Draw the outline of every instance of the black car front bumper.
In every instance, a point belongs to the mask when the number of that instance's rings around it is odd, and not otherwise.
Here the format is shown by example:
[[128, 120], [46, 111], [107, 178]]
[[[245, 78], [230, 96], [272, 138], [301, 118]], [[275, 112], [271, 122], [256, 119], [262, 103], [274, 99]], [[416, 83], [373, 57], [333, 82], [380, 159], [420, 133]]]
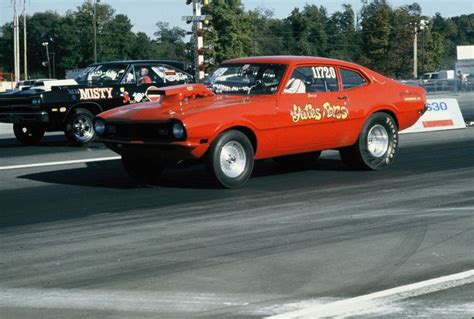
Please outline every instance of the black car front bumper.
[[37, 124], [42, 123], [44, 124], [49, 123], [49, 117], [48, 113], [44, 111], [38, 112], [17, 112], [12, 111], [8, 112], [0, 112], [0, 122], [6, 123], [21, 124]]

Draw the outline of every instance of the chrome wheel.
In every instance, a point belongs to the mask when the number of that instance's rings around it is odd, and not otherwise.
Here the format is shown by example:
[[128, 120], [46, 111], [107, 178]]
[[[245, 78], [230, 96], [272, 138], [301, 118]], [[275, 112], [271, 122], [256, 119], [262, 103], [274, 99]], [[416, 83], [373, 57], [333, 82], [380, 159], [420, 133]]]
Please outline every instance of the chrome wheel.
[[91, 140], [93, 138], [94, 134], [93, 126], [92, 121], [88, 116], [83, 114], [78, 114], [75, 118], [72, 124], [73, 128], [73, 134], [77, 141], [82, 142], [87, 142]]
[[367, 148], [371, 155], [375, 157], [382, 157], [387, 152], [389, 145], [389, 138], [388, 133], [385, 127], [379, 124], [375, 124], [369, 131], [367, 137]]
[[242, 174], [246, 168], [247, 160], [246, 154], [243, 146], [239, 142], [233, 141], [228, 141], [222, 148], [220, 155], [220, 167], [223, 173], [230, 178], [234, 178]]

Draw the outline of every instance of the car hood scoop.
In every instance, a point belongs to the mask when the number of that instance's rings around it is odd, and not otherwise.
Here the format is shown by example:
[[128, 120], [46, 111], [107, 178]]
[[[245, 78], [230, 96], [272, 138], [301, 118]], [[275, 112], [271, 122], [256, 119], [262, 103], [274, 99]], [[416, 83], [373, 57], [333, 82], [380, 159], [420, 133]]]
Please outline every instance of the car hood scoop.
[[186, 100], [193, 99], [201, 97], [206, 97], [215, 94], [210, 90], [203, 84], [184, 84], [182, 85], [176, 85], [172, 86], [153, 89], [148, 92], [149, 95], [159, 96], [159, 102], [163, 105], [170, 103], [182, 102]]

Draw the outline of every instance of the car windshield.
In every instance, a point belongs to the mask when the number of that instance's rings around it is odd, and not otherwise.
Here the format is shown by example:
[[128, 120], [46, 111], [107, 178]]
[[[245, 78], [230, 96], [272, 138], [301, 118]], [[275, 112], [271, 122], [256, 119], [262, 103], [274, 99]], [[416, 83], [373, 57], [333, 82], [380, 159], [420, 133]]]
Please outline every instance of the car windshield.
[[281, 80], [286, 69], [286, 65], [276, 64], [224, 64], [214, 71], [205, 82], [216, 94], [237, 94], [264, 95], [275, 94], [278, 89]]
[[127, 68], [127, 64], [105, 64], [96, 66], [88, 67], [81, 72], [75, 79], [79, 84], [84, 85], [91, 85], [118, 84], [120, 79], [121, 79]]

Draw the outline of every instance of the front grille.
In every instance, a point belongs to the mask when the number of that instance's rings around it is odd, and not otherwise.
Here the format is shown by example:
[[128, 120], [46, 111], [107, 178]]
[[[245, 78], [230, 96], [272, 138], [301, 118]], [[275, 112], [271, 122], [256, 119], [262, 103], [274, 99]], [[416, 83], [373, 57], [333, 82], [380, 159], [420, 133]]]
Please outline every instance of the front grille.
[[18, 108], [16, 107], [21, 107], [33, 109], [38, 109], [40, 105], [36, 106], [32, 106], [32, 97], [9, 97], [7, 98], [0, 98], [0, 109], [4, 109], [5, 108], [9, 109], [13, 107]]
[[170, 125], [167, 123], [146, 123], [134, 124], [112, 123], [107, 123], [104, 137], [109, 138], [128, 140], [158, 141], [167, 141], [171, 140], [170, 136]]

